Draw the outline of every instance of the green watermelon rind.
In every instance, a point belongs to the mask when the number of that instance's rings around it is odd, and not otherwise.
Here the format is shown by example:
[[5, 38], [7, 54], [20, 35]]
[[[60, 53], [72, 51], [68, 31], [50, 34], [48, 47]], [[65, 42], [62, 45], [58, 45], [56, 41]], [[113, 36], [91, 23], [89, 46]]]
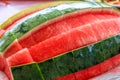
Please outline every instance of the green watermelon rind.
[[[104, 8], [102, 7], [107, 8], [111, 8], [111, 6], [107, 5], [103, 5], [102, 3], [98, 3], [86, 2], [73, 2], [75, 3], [62, 4], [58, 6], [49, 8], [47, 8], [38, 12], [37, 12], [34, 14], [25, 18], [24, 20], [17, 24], [11, 29], [6, 32], [0, 40], [0, 52], [2, 52], [3, 53], [12, 42], [14, 42], [15, 39], [19, 39], [20, 38], [24, 36], [22, 35], [24, 35], [30, 31], [34, 30], [33, 29], [33, 28], [37, 28], [37, 26], [45, 24], [47, 24], [53, 20], [56, 20], [54, 19], [58, 18], [63, 15], [73, 12], [86, 9], [90, 8], [95, 9]], [[11, 36], [9, 36], [5, 38], [4, 39], [5, 35], [10, 35], [6, 33], [11, 33], [14, 35], [11, 35], [16, 37], [10, 41], [8, 42], [10, 43], [6, 43], [6, 39], [10, 40], [8, 39], [11, 38]], [[3, 46], [5, 45], [7, 44], [7, 46]], [[37, 22], [38, 21], [40, 22]]]
[[[64, 54], [57, 56], [53, 58], [40, 63], [39, 64], [40, 67], [44, 77], [48, 79], [52, 76], [54, 75], [56, 77], [52, 77], [54, 78], [62, 76], [69, 74], [85, 69], [89, 67], [91, 67], [104, 61], [120, 53], [119, 48], [120, 48], [119, 43], [120, 45], [120, 34], [117, 35], [112, 37], [96, 43], [94, 44], [92, 44], [82, 48], [71, 51], [73, 52], [68, 52]], [[52, 66], [54, 65], [58, 68], [56, 68], [56, 72], [58, 71], [58, 73], [53, 72], [54, 71], [55, 71]], [[50, 70], [50, 75], [48, 71], [48, 70]], [[49, 75], [49, 77], [47, 76], [45, 75]], [[56, 74], [53, 74], [54, 73]]]
[[39, 4], [28, 8], [24, 9], [21, 11], [15, 14], [9, 18], [4, 22], [0, 25], [0, 29], [4, 29], [8, 28], [8, 26], [13, 24], [15, 22], [26, 16], [31, 14], [39, 10], [41, 10], [52, 6], [56, 6], [64, 3], [69, 3], [74, 2], [76, 1], [56, 1], [54, 2], [48, 2], [43, 4]]
[[[46, 79], [44, 80], [50, 80], [54, 78], [55, 78], [69, 74], [85, 69], [89, 67], [91, 67], [105, 61], [106, 60], [110, 58], [115, 56], [116, 55], [120, 52], [119, 50], [120, 46], [119, 43], [120, 45], [120, 34], [116, 34], [118, 35], [113, 36], [102, 41], [97, 42], [93, 44], [80, 48], [70, 51], [61, 55], [56, 56], [53, 58], [46, 60], [42, 62], [38, 63], [40, 70], [40, 76], [41, 74], [44, 79], [42, 79], [42, 80]], [[19, 72], [14, 73], [13, 68], [13, 67], [12, 66], [11, 70], [13, 74], [14, 75]], [[15, 66], [14, 68], [18, 68], [23, 66], [25, 65], [20, 65], [22, 66]], [[14, 79], [17, 80], [19, 79]], [[26, 74], [25, 76], [27, 76]]]

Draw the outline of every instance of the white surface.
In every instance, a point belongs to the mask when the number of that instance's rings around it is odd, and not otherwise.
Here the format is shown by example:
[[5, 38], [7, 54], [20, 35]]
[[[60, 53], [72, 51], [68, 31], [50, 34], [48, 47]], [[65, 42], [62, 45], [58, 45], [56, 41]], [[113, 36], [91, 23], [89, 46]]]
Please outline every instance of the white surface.
[[[6, 5], [2, 2], [0, 2], [0, 24], [6, 20], [8, 18], [14, 14], [25, 8], [29, 7], [34, 5], [43, 3], [43, 0], [42, 2], [40, 1], [8, 1], [8, 3], [10, 4]], [[22, 5], [21, 6], [21, 4], [22, 4]]]
[[119, 66], [101, 75], [94, 78], [88, 80], [120, 80], [120, 64]]
[[8, 80], [7, 76], [2, 72], [0, 70], [0, 80]]

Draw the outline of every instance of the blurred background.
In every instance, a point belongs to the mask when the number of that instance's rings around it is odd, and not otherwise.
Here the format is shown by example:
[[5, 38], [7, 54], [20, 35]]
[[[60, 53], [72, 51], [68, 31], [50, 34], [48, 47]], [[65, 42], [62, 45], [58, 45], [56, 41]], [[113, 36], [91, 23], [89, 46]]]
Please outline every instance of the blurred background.
[[[23, 9], [31, 6], [43, 3], [53, 1], [67, 1], [65, 0], [0, 0], [0, 24], [3, 22], [9, 17]], [[66, 0], [69, 1], [93, 1], [104, 2], [112, 5], [116, 5], [117, 6], [118, 5], [119, 7], [120, 1], [120, 0]]]

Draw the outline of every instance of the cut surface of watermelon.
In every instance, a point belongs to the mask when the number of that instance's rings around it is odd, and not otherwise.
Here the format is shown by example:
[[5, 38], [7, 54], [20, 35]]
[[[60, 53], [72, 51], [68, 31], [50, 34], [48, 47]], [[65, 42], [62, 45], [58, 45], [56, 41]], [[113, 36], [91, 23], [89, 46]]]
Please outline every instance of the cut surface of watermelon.
[[[64, 71], [65, 70], [65, 71], [68, 69], [66, 68], [70, 68], [70, 67], [65, 68], [64, 70], [63, 70], [63, 73], [61, 73], [62, 69], [62, 67], [64, 67], [65, 65], [63, 64], [62, 66], [62, 63], [58, 63], [60, 59], [60, 57], [59, 55], [57, 58], [56, 56], [56, 59], [49, 60], [46, 64], [46, 62], [40, 63], [39, 64], [43, 77], [45, 77], [45, 79], [48, 79], [55, 76], [57, 75], [57, 76], [61, 74], [62, 74], [62, 75], [66, 73]], [[90, 68], [89, 68], [84, 72], [84, 69], [82, 72], [84, 73], [87, 71], [87, 74], [88, 78], [93, 77], [97, 75], [107, 71], [108, 70], [119, 64], [120, 61], [119, 56], [118, 54], [116, 58], [116, 56], [111, 58], [111, 59], [108, 60], [110, 61], [104, 61], [104, 62]], [[99, 45], [97, 42], [98, 47], [94, 48], [93, 47], [92, 49], [93, 45], [88, 48], [90, 53], [91, 53], [91, 50], [94, 51], [93, 49], [97, 50], [95, 49], [97, 49], [98, 53], [97, 51], [96, 54], [96, 58], [97, 56], [99, 57], [101, 56], [101, 52], [98, 51], [102, 50], [100, 48], [106, 47], [105, 51], [102, 51], [105, 52], [104, 55], [104, 57], [102, 58], [106, 59], [105, 55], [106, 57], [107, 55], [105, 54], [107, 54], [110, 52], [110, 54], [111, 55], [115, 54], [114, 52], [113, 49], [117, 49], [115, 50], [118, 51], [116, 50], [118, 49], [113, 45], [119, 46], [119, 35], [118, 35], [114, 37], [113, 37], [102, 42], [101, 43], [101, 44], [105, 44], [100, 46], [100, 42]], [[81, 72], [76, 72], [76, 74], [79, 76], [74, 77], [75, 76], [71, 74], [66, 76], [70, 76], [68, 77], [64, 76], [64, 78], [60, 77], [60, 79], [72, 79], [73, 80], [77, 77], [78, 77], [78, 79], [83, 77], [83, 80], [86, 80], [87, 77], [84, 79], [83, 75], [87, 75], [86, 74], [82, 74]], [[84, 49], [83, 52], [85, 52], [85, 53], [82, 54], [86, 56], [85, 58], [84, 56], [83, 62], [84, 60], [84, 64], [80, 64], [82, 67], [82, 65], [86, 66], [86, 64], [89, 60], [90, 61], [92, 60], [86, 55], [88, 54], [84, 54], [87, 53], [87, 49]], [[68, 62], [72, 63], [72, 65], [75, 67], [72, 67], [71, 69], [76, 67], [74, 63], [74, 65], [73, 64], [72, 62], [73, 61], [66, 61], [67, 58], [68, 57], [62, 57], [61, 60], [63, 60], [65, 63], [65, 60], [68, 64]], [[109, 64], [113, 61], [111, 60], [115, 60], [118, 62], [116, 63], [117, 62], [113, 63], [117, 65]], [[58, 71], [58, 68], [55, 70], [55, 67], [57, 65], [61, 66], [61, 67]], [[77, 52], [75, 50], [75, 52], [73, 51], [72, 55], [76, 56], [78, 56], [74, 54]], [[110, 45], [111, 44], [108, 43], [113, 42], [116, 42], [114, 41], [115, 39], [117, 44], [114, 43]], [[53, 73], [57, 72], [57, 71], [59, 72], [59, 74], [57, 73], [53, 76], [52, 72]], [[102, 67], [102, 66], [106, 66], [106, 69], [105, 67], [104, 72]], [[91, 55], [91, 57], [92, 59], [95, 55]], [[74, 59], [70, 57], [67, 59], [71, 60], [69, 59]], [[57, 64], [55, 65], [55, 63], [54, 65], [55, 61], [57, 61]], [[113, 48], [108, 47], [110, 46], [114, 46]], [[47, 76], [51, 76], [50, 77], [46, 77], [47, 74], [49, 75]], [[107, 53], [106, 50], [107, 50], [108, 50], [109, 52]], [[111, 49], [113, 52], [110, 51], [109, 50]], [[14, 54], [16, 55], [21, 55], [19, 54]], [[65, 53], [64, 55], [60, 55], [62, 56], [66, 55]], [[79, 56], [79, 53], [81, 53], [80, 51], [78, 54]], [[25, 65], [21, 65], [21, 67], [23, 66]], [[70, 72], [73, 73], [73, 72], [74, 71]], [[109, 45], [108, 45], [106, 44], [110, 44]], [[73, 62], [75, 63], [76, 61]], [[98, 50], [99, 48], [100, 50]], [[118, 50], [119, 52], [119, 48]], [[115, 52], [117, 53], [118, 53], [118, 52]], [[68, 54], [70, 54], [69, 52]], [[22, 56], [18, 56], [20, 57]], [[77, 61], [79, 61], [78, 59]], [[81, 60], [80, 62], [82, 62]], [[52, 65], [51, 63], [52, 61]], [[51, 72], [49, 73], [49, 71]], [[51, 70], [53, 71], [51, 71], [50, 70]], [[46, 72], [47, 70], [47, 73]], [[95, 73], [97, 74], [94, 74]]]
[[[116, 16], [116, 18], [120, 15], [114, 15], [113, 16], [114, 12], [106, 10], [105, 11], [103, 10], [93, 10], [89, 11], [86, 11], [81, 13], [81, 12], [74, 13], [68, 16], [64, 17], [62, 18], [64, 19], [61, 19], [49, 25], [45, 25], [43, 28], [39, 27], [41, 28], [36, 31], [33, 31], [32, 34], [33, 37], [36, 42], [40, 42], [45, 40], [49, 38], [62, 33], [62, 32], [66, 32], [74, 28], [79, 27], [83, 25], [88, 24], [94, 22], [101, 21], [99, 20], [104, 20], [110, 18], [108, 19], [113, 18], [115, 18]], [[85, 17], [90, 17], [88, 18]]]
[[[61, 34], [46, 40], [35, 45], [30, 48], [29, 48], [31, 55], [33, 58], [33, 60], [38, 62], [43, 61], [45, 60], [61, 54], [72, 50], [78, 48], [94, 43], [97, 41], [98, 41], [111, 37], [109, 36], [113, 36], [119, 33], [120, 31], [119, 18], [116, 18], [114, 19], [102, 21], [95, 23], [94, 22], [91, 26], [90, 24], [86, 25], [73, 29], [72, 30]], [[108, 25], [108, 23], [110, 24], [112, 25]], [[117, 26], [115, 25], [118, 24]]]
[[[39, 65], [41, 69], [41, 71], [46, 80], [48, 79], [52, 79], [51, 80], [59, 76], [59, 77], [62, 76], [76, 72], [77, 72], [78, 76], [79, 71], [83, 70], [82, 73], [84, 70], [82, 69], [86, 69], [88, 78], [86, 76], [85, 78], [87, 78], [87, 79], [84, 80], [86, 80], [89, 78], [93, 77], [102, 73], [106, 72], [106, 70], [108, 70], [112, 68], [117, 65], [113, 65], [112, 60], [114, 60], [114, 58], [118, 58], [115, 60], [119, 63], [119, 58], [115, 57], [114, 55], [116, 55], [120, 52], [119, 51], [120, 46], [118, 46], [120, 43], [116, 44], [117, 43], [108, 44], [111, 42], [115, 42], [115, 38], [119, 36], [120, 38], [120, 35], [117, 35], [113, 37], [97, 43], [95, 44], [93, 44], [89, 46], [82, 48], [79, 49], [71, 52], [69, 52], [66, 54], [64, 54], [60, 56], [58, 56], [49, 60], [45, 61], [41, 63], [39, 63]], [[80, 77], [82, 75], [81, 71], [80, 73]], [[106, 47], [106, 49], [103, 48]], [[113, 47], [108, 47], [111, 46]], [[101, 63], [102, 61], [102, 65]], [[115, 45], [117, 46], [114, 46]], [[112, 59], [109, 59], [110, 58]], [[107, 60], [108, 59], [110, 60]], [[108, 61], [105, 61], [106, 60]], [[97, 66], [94, 66], [95, 65]], [[91, 67], [92, 66], [94, 67]], [[89, 68], [90, 67], [92, 68]]]
[[16, 66], [24, 64], [32, 63], [33, 61], [33, 60], [27, 48], [23, 49], [19, 51], [13, 55], [7, 58], [7, 60], [9, 64], [9, 66]]
[[14, 41], [15, 41], [16, 37], [12, 34], [14, 33], [8, 32], [4, 33], [5, 34], [1, 37], [3, 38], [0, 38], [0, 52], [4, 52], [7, 47]]
[[4, 53], [4, 57], [6, 57], [6, 58], [10, 56], [18, 51], [22, 49], [22, 47], [16, 39], [13, 43], [14, 44], [10, 44], [12, 45], [8, 47], [8, 48]]
[[[60, 34], [62, 34], [62, 32], [66, 32], [80, 26], [94, 22], [98, 22], [102, 20], [108, 20], [106, 19], [110, 18], [108, 19], [113, 18], [120, 16], [111, 11], [105, 10], [106, 11], [102, 10], [96, 10], [98, 11], [92, 10], [94, 11], [88, 11], [81, 13], [80, 12], [74, 13], [72, 15], [65, 17], [62, 18], [62, 19], [55, 22], [51, 24], [49, 24], [43, 27], [44, 28], [39, 27], [41, 28], [37, 30], [32, 32], [33, 33], [29, 33], [29, 34], [24, 36], [23, 38], [19, 39], [18, 40], [20, 44], [23, 48], [27, 48], [26, 47], [28, 48], [38, 43], [39, 42], [41, 42], [52, 37], [56, 36]], [[87, 17], [92, 17], [88, 19], [88, 18], [86, 20], [86, 16]], [[7, 51], [8, 53], [8, 50]], [[6, 53], [5, 54], [6, 56]]]
[[9, 80], [13, 80], [13, 75], [11, 73], [11, 66], [17, 66], [25, 64], [32, 63], [33, 61], [33, 60], [27, 48], [26, 48], [24, 49], [23, 49], [17, 52], [13, 55], [12, 55], [6, 59], [5, 64], [4, 72], [6, 73], [9, 79]]
[[5, 67], [5, 59], [2, 54], [1, 56], [0, 54], [0, 71], [4, 71]]

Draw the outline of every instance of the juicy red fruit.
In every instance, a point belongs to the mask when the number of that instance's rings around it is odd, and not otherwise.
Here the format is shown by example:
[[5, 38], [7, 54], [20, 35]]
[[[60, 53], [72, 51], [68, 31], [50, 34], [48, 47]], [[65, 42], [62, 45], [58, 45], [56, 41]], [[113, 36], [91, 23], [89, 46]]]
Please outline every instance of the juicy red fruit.
[[9, 64], [9, 66], [14, 66], [23, 64], [27, 64], [33, 62], [33, 60], [27, 48], [23, 49], [19, 51], [13, 55], [7, 58], [7, 60]]

